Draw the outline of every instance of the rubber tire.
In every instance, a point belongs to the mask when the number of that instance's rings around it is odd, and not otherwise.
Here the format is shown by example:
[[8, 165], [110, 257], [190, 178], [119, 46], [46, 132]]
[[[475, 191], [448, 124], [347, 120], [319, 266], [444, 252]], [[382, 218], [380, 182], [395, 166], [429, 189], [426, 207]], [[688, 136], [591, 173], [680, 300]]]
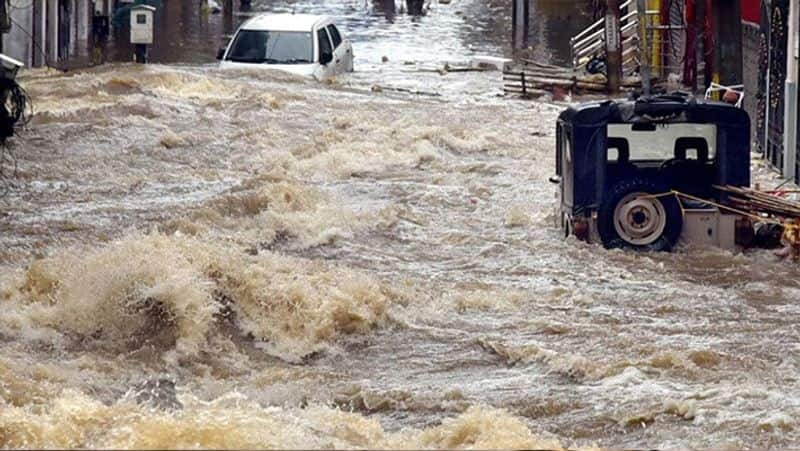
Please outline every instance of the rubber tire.
[[636, 192], [643, 192], [653, 194], [661, 194], [670, 190], [661, 183], [638, 176], [633, 176], [622, 180], [615, 184], [608, 192], [598, 212], [598, 231], [603, 245], [607, 248], [626, 248], [646, 252], [670, 251], [677, 241], [681, 234], [683, 226], [683, 218], [681, 209], [675, 196], [664, 196], [657, 199], [663, 206], [666, 216], [666, 225], [660, 237], [655, 241], [647, 245], [634, 245], [622, 239], [617, 232], [614, 225], [614, 212], [617, 205], [628, 194]]

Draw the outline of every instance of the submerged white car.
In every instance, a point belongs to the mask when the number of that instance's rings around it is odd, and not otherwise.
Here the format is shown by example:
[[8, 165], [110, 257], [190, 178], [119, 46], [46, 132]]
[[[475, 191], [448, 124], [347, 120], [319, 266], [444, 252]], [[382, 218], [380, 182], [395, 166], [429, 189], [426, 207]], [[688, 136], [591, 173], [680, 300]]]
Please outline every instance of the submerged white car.
[[227, 47], [219, 50], [220, 68], [249, 68], [254, 67], [284, 71], [323, 80], [341, 73], [353, 71], [353, 52], [351, 43], [345, 39], [330, 17], [304, 14], [262, 14], [247, 21], [240, 27]]

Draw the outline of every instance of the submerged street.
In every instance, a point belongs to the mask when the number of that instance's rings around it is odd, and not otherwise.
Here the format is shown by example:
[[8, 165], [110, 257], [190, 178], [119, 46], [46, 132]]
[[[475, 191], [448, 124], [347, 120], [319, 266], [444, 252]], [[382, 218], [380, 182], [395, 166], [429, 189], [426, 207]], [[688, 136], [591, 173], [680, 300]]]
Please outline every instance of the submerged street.
[[[161, 61], [151, 65], [114, 63], [75, 72], [31, 71], [19, 79], [34, 101], [36, 116], [12, 146], [19, 168], [14, 188], [0, 203], [0, 448], [576, 448], [751, 448], [796, 446], [800, 437], [800, 348], [797, 343], [800, 290], [800, 268], [760, 249], [736, 255], [719, 249], [683, 248], [674, 253], [639, 254], [564, 239], [554, 224], [555, 119], [565, 105], [504, 99], [499, 72], [446, 74], [416, 71], [430, 64], [466, 60], [469, 53], [503, 54], [502, 44], [470, 50], [457, 25], [473, 3], [464, 1], [415, 19], [399, 16], [391, 23], [360, 2], [323, 2], [322, 14], [348, 9], [357, 72], [323, 84], [273, 72], [219, 70], [209, 61]], [[421, 57], [414, 31], [444, 27], [427, 60]], [[394, 32], [410, 40], [390, 53]], [[391, 91], [387, 86], [436, 93], [417, 95]], [[382, 24], [359, 30], [355, 17]], [[755, 172], [765, 184], [775, 183], [757, 164]]]

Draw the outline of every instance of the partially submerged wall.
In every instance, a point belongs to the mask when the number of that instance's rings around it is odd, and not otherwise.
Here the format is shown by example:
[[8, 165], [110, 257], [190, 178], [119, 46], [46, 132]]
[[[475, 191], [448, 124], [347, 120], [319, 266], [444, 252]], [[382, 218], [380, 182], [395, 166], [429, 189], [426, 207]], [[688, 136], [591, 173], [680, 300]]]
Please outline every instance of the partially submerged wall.
[[757, 149], [756, 138], [757, 123], [759, 115], [758, 102], [760, 94], [759, 84], [761, 47], [761, 32], [758, 24], [747, 22], [742, 22], [742, 36], [743, 80], [745, 96], [743, 104], [743, 108], [747, 111], [751, 119], [751, 140], [753, 149]]
[[[45, 65], [44, 55], [46, 54], [48, 62], [52, 63], [65, 60], [82, 52], [87, 46], [90, 31], [91, 7], [90, 0], [22, 0], [17, 0], [10, 10], [12, 25], [10, 32], [3, 35], [2, 52], [25, 63], [29, 68]], [[59, 28], [59, 3], [68, 10], [69, 26], [60, 33]]]

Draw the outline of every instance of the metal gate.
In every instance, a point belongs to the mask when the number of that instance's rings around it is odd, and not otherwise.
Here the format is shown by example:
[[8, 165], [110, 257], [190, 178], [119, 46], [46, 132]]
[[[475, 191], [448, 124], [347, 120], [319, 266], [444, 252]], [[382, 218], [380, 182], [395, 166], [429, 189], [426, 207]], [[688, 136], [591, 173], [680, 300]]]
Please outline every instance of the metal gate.
[[[796, 164], [795, 175], [795, 183], [800, 184], [800, 137], [795, 140], [796, 144], [796, 156], [797, 156], [795, 160]], [[800, 100], [798, 100], [796, 105], [797, 111], [796, 115], [797, 121], [797, 134], [800, 135]], [[800, 64], [798, 64], [798, 76], [797, 80], [800, 80]], [[800, 98], [800, 94], [796, 97]]]
[[756, 116], [755, 125], [755, 139], [758, 153], [765, 154], [766, 148], [766, 106], [769, 99], [767, 88], [768, 83], [769, 51], [769, 24], [771, 17], [771, 10], [767, 1], [761, 0], [761, 8], [759, 30], [759, 49], [757, 89], [754, 95], [757, 101], [755, 112]]
[[786, 66], [787, 62], [787, 45], [789, 0], [773, 0], [770, 9], [770, 24], [768, 41], [769, 45], [769, 66], [768, 89], [766, 108], [766, 151], [767, 157], [771, 164], [777, 168], [783, 168], [784, 151], [783, 144], [784, 122]]

